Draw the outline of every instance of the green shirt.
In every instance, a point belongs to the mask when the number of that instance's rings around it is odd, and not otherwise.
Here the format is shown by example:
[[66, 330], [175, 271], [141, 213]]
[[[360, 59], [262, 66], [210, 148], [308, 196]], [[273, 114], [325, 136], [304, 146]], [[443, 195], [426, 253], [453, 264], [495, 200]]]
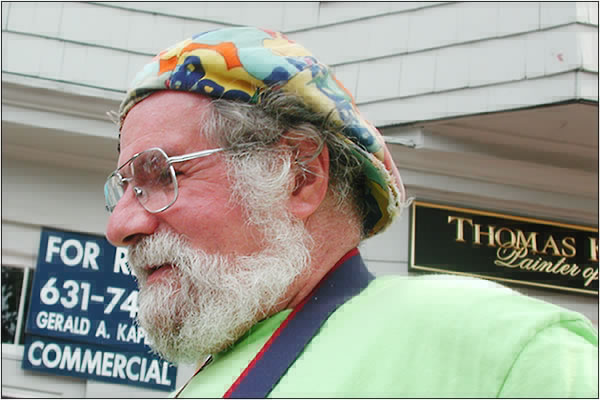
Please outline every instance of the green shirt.
[[[374, 280], [363, 292], [340, 307], [326, 322], [271, 392], [269, 397], [557, 397], [598, 397], [598, 348], [597, 333], [589, 321], [579, 314], [523, 295], [494, 283], [477, 279], [440, 276], [384, 277]], [[179, 397], [221, 397], [291, 311], [285, 310], [257, 324], [230, 349], [217, 355], [211, 364], [191, 380]]]

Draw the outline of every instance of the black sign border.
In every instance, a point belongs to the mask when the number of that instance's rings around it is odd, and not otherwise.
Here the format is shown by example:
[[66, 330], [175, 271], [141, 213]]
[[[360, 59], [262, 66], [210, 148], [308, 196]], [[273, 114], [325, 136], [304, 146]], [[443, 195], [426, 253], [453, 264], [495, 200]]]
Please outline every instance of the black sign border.
[[591, 290], [571, 288], [522, 280], [517, 280], [491, 276], [441, 269], [432, 267], [415, 265], [415, 247], [416, 237], [415, 233], [416, 225], [416, 207], [419, 206], [473, 214], [508, 219], [517, 221], [548, 225], [566, 228], [575, 229], [598, 234], [598, 228], [580, 225], [546, 220], [538, 218], [525, 217], [513, 215], [490, 211], [485, 211], [476, 209], [432, 203], [427, 201], [414, 200], [411, 204], [410, 238], [409, 257], [408, 263], [409, 271], [423, 271], [441, 273], [479, 278], [490, 280], [537, 287], [537, 288], [550, 289], [598, 296], [599, 292]]

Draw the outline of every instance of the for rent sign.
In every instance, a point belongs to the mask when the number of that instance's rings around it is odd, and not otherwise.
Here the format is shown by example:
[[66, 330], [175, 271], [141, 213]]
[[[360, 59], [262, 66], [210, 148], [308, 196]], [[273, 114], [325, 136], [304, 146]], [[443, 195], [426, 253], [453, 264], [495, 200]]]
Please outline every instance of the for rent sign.
[[143, 329], [135, 324], [138, 291], [136, 283], [127, 266], [127, 249], [114, 247], [101, 237], [70, 232], [43, 229], [32, 291], [31, 303], [27, 321], [25, 350], [22, 367], [26, 369], [41, 370], [58, 374], [85, 377], [112, 382], [131, 384], [172, 391], [175, 387], [176, 368], [151, 354]]
[[410, 270], [445, 272], [517, 283], [598, 296], [598, 229], [596, 228], [482, 211], [414, 201], [412, 208]]

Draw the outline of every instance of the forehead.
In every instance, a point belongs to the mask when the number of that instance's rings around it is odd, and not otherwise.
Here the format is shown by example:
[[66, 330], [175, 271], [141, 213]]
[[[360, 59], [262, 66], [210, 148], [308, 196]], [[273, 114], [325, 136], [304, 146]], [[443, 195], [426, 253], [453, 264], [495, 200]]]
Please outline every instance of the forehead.
[[135, 105], [129, 112], [124, 122], [120, 137], [120, 162], [129, 158], [134, 154], [152, 147], [161, 147], [170, 155], [176, 155], [203, 149], [207, 144], [204, 130], [206, 114], [210, 107], [210, 102], [207, 97], [196, 94], [164, 90], [153, 94]]

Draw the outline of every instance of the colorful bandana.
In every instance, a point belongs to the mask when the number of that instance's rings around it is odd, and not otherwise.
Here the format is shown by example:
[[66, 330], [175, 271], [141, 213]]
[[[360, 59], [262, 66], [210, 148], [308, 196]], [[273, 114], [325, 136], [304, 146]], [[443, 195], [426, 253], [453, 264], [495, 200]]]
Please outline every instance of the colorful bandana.
[[340, 135], [344, 138], [352, 152], [362, 161], [362, 167], [368, 183], [362, 198], [366, 206], [365, 230], [370, 237], [388, 226], [398, 211], [404, 198], [404, 188], [398, 171], [379, 131], [361, 116], [351, 95], [334, 76], [329, 67], [321, 63], [304, 48], [280, 33], [248, 27], [221, 29], [198, 34], [161, 52], [137, 74], [120, 107], [120, 120], [122, 124], [128, 111], [137, 103], [156, 91], [163, 90], [175, 90], [192, 92], [214, 97], [253, 103], [260, 102], [260, 91], [268, 87], [274, 87], [301, 97], [309, 108], [325, 116], [333, 110], [333, 118], [340, 126]]

